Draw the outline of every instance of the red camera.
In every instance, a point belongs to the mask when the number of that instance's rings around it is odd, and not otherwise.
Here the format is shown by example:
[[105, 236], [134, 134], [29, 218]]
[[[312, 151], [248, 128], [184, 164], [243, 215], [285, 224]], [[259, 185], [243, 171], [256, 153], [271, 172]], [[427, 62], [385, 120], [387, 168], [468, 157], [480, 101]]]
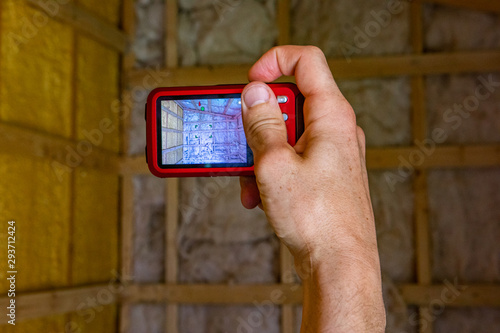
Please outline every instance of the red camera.
[[[245, 85], [231, 85], [161, 88], [154, 89], [148, 96], [146, 107], [146, 121], [147, 135], [146, 158], [150, 171], [157, 177], [175, 177], [234, 176], [253, 175], [253, 154], [246, 141], [242, 120], [241, 107], [241, 93]], [[269, 85], [275, 94], [282, 112], [288, 135], [288, 143], [293, 146], [303, 133], [304, 128], [302, 111], [304, 98], [294, 83], [273, 83]]]

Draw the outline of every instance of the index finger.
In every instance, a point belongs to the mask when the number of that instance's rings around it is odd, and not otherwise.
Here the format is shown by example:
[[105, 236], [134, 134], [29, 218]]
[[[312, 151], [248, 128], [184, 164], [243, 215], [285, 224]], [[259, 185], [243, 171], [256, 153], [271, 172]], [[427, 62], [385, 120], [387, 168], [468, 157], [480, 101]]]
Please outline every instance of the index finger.
[[312, 46], [279, 46], [273, 48], [264, 54], [252, 67], [249, 72], [249, 77], [250, 81], [259, 81], [270, 82], [284, 75], [295, 76], [297, 85], [299, 89], [306, 99], [306, 104], [304, 107], [304, 117], [306, 128], [310, 123], [327, 115], [335, 122], [341, 122], [345, 126], [346, 115], [350, 121], [355, 123], [355, 118], [352, 109], [343, 96], [334, 80], [323, 52], [319, 48]]

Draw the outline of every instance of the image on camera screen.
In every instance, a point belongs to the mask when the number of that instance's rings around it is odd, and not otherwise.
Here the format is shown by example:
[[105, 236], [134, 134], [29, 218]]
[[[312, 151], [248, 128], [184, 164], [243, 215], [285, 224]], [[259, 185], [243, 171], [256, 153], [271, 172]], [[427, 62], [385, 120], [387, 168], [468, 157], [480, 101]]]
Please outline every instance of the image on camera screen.
[[179, 99], [161, 101], [161, 157], [163, 165], [201, 165], [246, 166], [249, 162], [251, 152], [247, 145], [241, 117], [241, 99], [239, 94], [232, 98]]

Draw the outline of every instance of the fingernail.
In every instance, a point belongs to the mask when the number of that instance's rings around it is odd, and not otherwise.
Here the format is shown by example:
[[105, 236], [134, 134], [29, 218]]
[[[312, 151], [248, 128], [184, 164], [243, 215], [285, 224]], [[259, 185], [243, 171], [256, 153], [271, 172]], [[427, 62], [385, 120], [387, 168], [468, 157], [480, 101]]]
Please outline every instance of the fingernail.
[[268, 102], [270, 97], [269, 94], [268, 90], [264, 86], [259, 84], [260, 85], [255, 85], [245, 92], [244, 97], [243, 95], [245, 105], [248, 107], [254, 107], [254, 106]]

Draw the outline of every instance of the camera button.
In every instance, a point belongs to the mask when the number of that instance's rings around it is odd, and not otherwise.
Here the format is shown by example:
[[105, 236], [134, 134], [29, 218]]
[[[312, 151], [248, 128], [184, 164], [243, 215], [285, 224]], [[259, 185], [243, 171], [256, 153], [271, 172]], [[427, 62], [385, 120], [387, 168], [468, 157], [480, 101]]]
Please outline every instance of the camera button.
[[284, 121], [287, 121], [289, 117], [288, 114], [284, 113], [282, 114], [283, 116]]
[[277, 96], [277, 100], [279, 104], [283, 104], [287, 102], [288, 102], [288, 97], [286, 96]]

